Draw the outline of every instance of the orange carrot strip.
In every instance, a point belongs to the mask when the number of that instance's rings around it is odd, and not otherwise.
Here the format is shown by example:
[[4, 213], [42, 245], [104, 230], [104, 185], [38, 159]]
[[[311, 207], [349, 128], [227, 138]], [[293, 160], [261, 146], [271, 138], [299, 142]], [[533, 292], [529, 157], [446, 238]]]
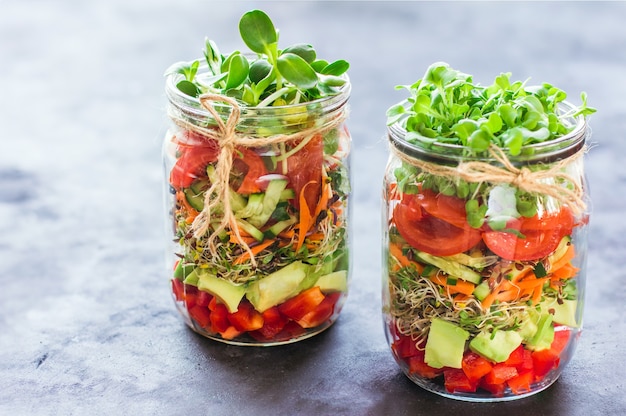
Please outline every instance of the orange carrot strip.
[[[275, 242], [275, 240], [267, 240], [259, 244], [251, 247], [250, 248], [251, 253], [255, 256]], [[233, 264], [237, 265], [241, 264], [250, 259], [250, 252], [245, 250], [242, 254], [235, 258]]]
[[551, 273], [551, 280], [563, 280], [568, 279], [574, 277], [578, 273], [579, 269], [571, 265], [571, 263], [567, 263], [567, 264], [563, 266]]
[[402, 253], [402, 249], [397, 244], [393, 243], [389, 245], [389, 251], [392, 256], [399, 262], [402, 267], [410, 266], [411, 264], [417, 267], [420, 274], [423, 270], [423, 266], [410, 260]]
[[541, 295], [543, 290], [542, 286], [538, 286], [534, 289], [533, 294], [531, 299], [532, 301], [532, 305], [537, 305], [539, 302], [541, 298]]
[[332, 196], [332, 191], [330, 183], [324, 173], [322, 180], [323, 181], [322, 186], [322, 190], [321, 194], [320, 199], [315, 209], [314, 218], [317, 218], [321, 211], [327, 209], [329, 199], [331, 194]]
[[473, 283], [465, 281], [460, 279], [453, 285], [447, 283], [447, 277], [440, 275], [437, 275], [430, 277], [430, 280], [439, 285], [444, 286], [448, 290], [450, 294], [460, 293], [468, 296], [472, 294], [475, 289], [475, 285]]
[[314, 219], [311, 215], [307, 203], [304, 192], [307, 186], [311, 184], [316, 183], [316, 181], [308, 181], [302, 188], [300, 192], [299, 198], [300, 212], [298, 228], [299, 228], [299, 232], [297, 245], [295, 251], [298, 252], [301, 248], [304, 242], [306, 234], [313, 223]]
[[539, 279], [535, 278], [536, 279], [527, 279], [523, 281], [519, 282], [517, 282], [514, 286], [522, 290], [534, 288], [538, 286], [542, 286], [545, 281], [549, 280], [549, 278], [543, 278]]
[[568, 248], [562, 257], [553, 263], [555, 264], [550, 265], [550, 271], [555, 271], [564, 266], [572, 260], [575, 256], [575, 249], [573, 244], [570, 244]]
[[483, 309], [489, 309], [493, 303], [496, 299], [497, 294], [501, 291], [504, 286], [505, 282], [509, 283], [508, 282], [507, 280], [504, 280], [480, 302]]

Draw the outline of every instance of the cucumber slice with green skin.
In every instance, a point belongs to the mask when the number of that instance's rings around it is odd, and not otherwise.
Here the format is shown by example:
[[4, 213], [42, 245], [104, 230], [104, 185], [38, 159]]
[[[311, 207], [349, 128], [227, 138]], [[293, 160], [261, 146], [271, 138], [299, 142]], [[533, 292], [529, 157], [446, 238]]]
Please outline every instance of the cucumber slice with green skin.
[[289, 181], [282, 179], [277, 179], [269, 182], [262, 199], [261, 210], [248, 218], [248, 222], [258, 228], [263, 227], [267, 222], [276, 208], [278, 203], [279, 203], [282, 191], [286, 189], [287, 183]]
[[264, 232], [265, 239], [271, 239], [275, 238], [278, 234], [297, 222], [297, 219], [294, 217], [290, 217], [290, 219], [282, 221], [277, 222]]
[[[244, 209], [247, 203], [246, 198], [236, 192], [231, 188], [230, 193], [230, 200], [231, 210], [234, 212]], [[217, 180], [217, 178], [214, 165], [209, 164], [206, 169], [207, 175], [211, 183], [215, 183]]]
[[252, 225], [248, 222], [242, 219], [239, 219], [236, 221], [238, 226], [257, 240], [257, 241], [262, 242], [264, 239], [264, 235], [262, 231]]
[[183, 192], [187, 201], [190, 206], [199, 212], [203, 210], [204, 206], [204, 194], [199, 194], [195, 192], [190, 188], [185, 188]]

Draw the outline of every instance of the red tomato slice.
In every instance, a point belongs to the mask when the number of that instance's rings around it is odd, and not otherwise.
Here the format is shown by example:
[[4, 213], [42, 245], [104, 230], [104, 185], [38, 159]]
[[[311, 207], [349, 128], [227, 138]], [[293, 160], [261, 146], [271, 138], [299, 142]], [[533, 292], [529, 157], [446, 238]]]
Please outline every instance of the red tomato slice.
[[234, 163], [238, 160], [242, 161], [246, 166], [245, 169], [246, 169], [245, 176], [241, 184], [237, 189], [237, 193], [246, 195], [261, 192], [261, 189], [258, 184], [257, 180], [268, 173], [262, 158], [253, 150], [244, 147], [240, 147], [235, 151], [234, 158]]
[[178, 149], [181, 153], [170, 173], [170, 183], [174, 188], [179, 189], [189, 187], [193, 181], [202, 176], [205, 176], [206, 167], [208, 164], [216, 161], [220, 151], [219, 144], [214, 140], [208, 139], [204, 139], [190, 132], [184, 132], [178, 138]]
[[419, 203], [427, 213], [456, 226], [462, 228], [467, 227], [467, 223], [465, 205], [465, 201], [459, 198], [453, 196], [449, 196], [441, 194], [437, 194], [431, 190], [427, 189], [419, 191], [421, 192], [415, 196], [419, 202]]
[[555, 250], [563, 237], [570, 234], [574, 225], [574, 219], [569, 209], [564, 208], [556, 213], [519, 219], [519, 231], [524, 237], [522, 238], [513, 233], [501, 231], [488, 231], [483, 234], [483, 239], [488, 248], [497, 255], [507, 260], [522, 261], [536, 260], [547, 256]]
[[405, 205], [404, 200], [394, 208], [393, 219], [401, 236], [412, 246], [417, 249], [436, 256], [447, 256], [461, 253], [470, 249], [480, 242], [481, 234], [479, 230], [471, 228], [467, 223], [463, 229], [423, 211], [411, 203]]
[[294, 202], [294, 206], [299, 209], [299, 196], [302, 190], [307, 183], [312, 182], [305, 190], [305, 199], [309, 208], [310, 212], [314, 212], [320, 198], [322, 185], [323, 149], [323, 140], [322, 136], [318, 134], [311, 139], [303, 148], [287, 159], [288, 171], [287, 175], [290, 181], [290, 186], [294, 189], [296, 196]]

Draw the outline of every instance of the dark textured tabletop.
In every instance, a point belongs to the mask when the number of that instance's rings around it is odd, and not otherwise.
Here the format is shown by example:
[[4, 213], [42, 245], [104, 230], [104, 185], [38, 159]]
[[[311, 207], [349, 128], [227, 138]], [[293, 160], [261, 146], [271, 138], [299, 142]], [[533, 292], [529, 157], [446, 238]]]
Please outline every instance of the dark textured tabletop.
[[[133, 1], [109, 0], [77, 1], [0, 0], [0, 415], [340, 415], [626, 415], [626, 333], [624, 260], [626, 248], [626, 8], [625, 2], [347, 2]], [[381, 261], [380, 186], [387, 157], [385, 109], [404, 97], [394, 86], [415, 82], [434, 61], [445, 61], [485, 85], [501, 72], [512, 72], [514, 79], [549, 82], [563, 88], [577, 104], [582, 90], [599, 112], [590, 118], [592, 137], [586, 165], [593, 203], [589, 240], [588, 269], [584, 330], [574, 357], [558, 381], [550, 389], [526, 399], [506, 403], [474, 404], [440, 398], [413, 385], [395, 364], [384, 337], [381, 316]], [[349, 124], [353, 137], [353, 260], [351, 292], [337, 324], [317, 337], [288, 346], [259, 348], [229, 346], [196, 336], [179, 318], [170, 297], [164, 263], [165, 234], [160, 146], [166, 125], [163, 71], [173, 62], [200, 58], [205, 36], [215, 40], [224, 52], [244, 48], [236, 28], [240, 15], [253, 8], [264, 8], [281, 32], [281, 43], [310, 42], [325, 58], [350, 60], [353, 86]]]

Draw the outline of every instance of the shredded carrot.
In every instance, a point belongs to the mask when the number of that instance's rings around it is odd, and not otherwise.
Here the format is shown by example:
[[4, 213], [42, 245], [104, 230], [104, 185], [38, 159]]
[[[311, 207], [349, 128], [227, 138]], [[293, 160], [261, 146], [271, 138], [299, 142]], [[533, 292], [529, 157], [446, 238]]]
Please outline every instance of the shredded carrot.
[[537, 305], [539, 302], [541, 298], [542, 290], [543, 292], [542, 286], [538, 286], [534, 289], [532, 297], [532, 305]]
[[562, 257], [555, 261], [554, 264], [550, 265], [550, 269], [551, 271], [555, 271], [566, 265], [568, 263], [575, 257], [575, 252], [574, 245], [570, 244], [568, 248]]
[[420, 263], [412, 262], [409, 258], [404, 255], [400, 246], [392, 242], [389, 247], [390, 254], [398, 261], [401, 267], [405, 267], [411, 265], [415, 267], [420, 274], [422, 273], [424, 268]]
[[238, 265], [242, 264], [250, 258], [250, 253], [251, 251], [253, 256], [258, 254], [275, 242], [275, 240], [267, 240], [259, 244], [251, 247], [250, 246], [250, 251], [245, 251], [234, 260], [232, 264]]
[[443, 286], [448, 290], [450, 294], [460, 293], [468, 296], [472, 294], [475, 289], [475, 284], [464, 280], [458, 279], [454, 285], [448, 284], [447, 281], [447, 277], [440, 275], [435, 275], [430, 278], [433, 282], [439, 285]]
[[186, 214], [187, 212], [187, 216], [184, 221], [188, 224], [192, 224], [194, 220], [200, 213], [190, 205], [187, 200], [183, 192], [181, 191], [177, 191], [176, 194], [177, 201], [184, 207]]
[[574, 277], [578, 273], [579, 269], [571, 265], [571, 263], [568, 263], [558, 269], [554, 270], [551, 274], [551, 280], [563, 280], [568, 279]]
[[317, 218], [320, 213], [324, 210], [328, 208], [328, 202], [332, 193], [331, 185], [326, 176], [324, 171], [324, 174], [322, 180], [323, 181], [322, 186], [321, 196], [315, 209], [314, 218]]
[[301, 188], [299, 197], [300, 213], [298, 226], [299, 232], [297, 245], [295, 251], [298, 252], [301, 248], [304, 242], [306, 234], [316, 218], [312, 217], [304, 194], [305, 190], [308, 185], [316, 183], [316, 181], [310, 181]]
[[534, 279], [526, 279], [523, 281], [518, 282], [513, 286], [515, 286], [521, 290], [528, 289], [533, 289], [537, 287], [537, 286], [541, 287], [545, 281], [549, 280], [549, 278], [536, 278]]
[[489, 309], [493, 303], [496, 299], [497, 294], [500, 292], [505, 285], [505, 281], [507, 283], [509, 282], [506, 280], [504, 280], [497, 286], [481, 301], [481, 305], [484, 310]]
[[[243, 232], [242, 234], [240, 229], [241, 241], [242, 240], [248, 245], [255, 244], [253, 243], [257, 242], [256, 238], [252, 237], [253, 236], [244, 235], [244, 234]], [[234, 233], [229, 233], [229, 242], [234, 243], [239, 243], [239, 241]]]
[[295, 235], [295, 231], [292, 227], [291, 229], [285, 230], [280, 233], [279, 233], [277, 237], [281, 239], [285, 239], [292, 240]]

